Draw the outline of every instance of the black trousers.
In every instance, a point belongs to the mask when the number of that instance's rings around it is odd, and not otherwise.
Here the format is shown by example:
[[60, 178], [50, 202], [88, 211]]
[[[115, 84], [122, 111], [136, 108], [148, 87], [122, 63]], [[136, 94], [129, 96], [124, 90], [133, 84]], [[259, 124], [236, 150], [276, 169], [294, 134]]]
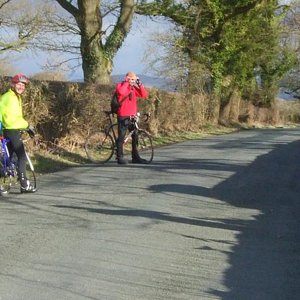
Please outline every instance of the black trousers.
[[5, 138], [9, 139], [10, 141], [7, 145], [10, 156], [11, 158], [14, 152], [15, 153], [16, 153], [18, 160], [18, 169], [22, 179], [22, 177], [26, 179], [26, 161], [27, 159], [23, 142], [21, 138], [21, 135], [20, 130], [9, 129], [5, 129], [3, 132]]
[[[117, 158], [119, 158], [123, 157], [123, 145], [127, 130], [131, 131], [132, 130], [133, 130], [130, 118], [131, 117], [119, 117], [117, 118], [118, 122], [118, 130], [117, 149]], [[134, 133], [133, 132], [132, 139], [132, 157], [138, 157], [138, 152], [137, 148], [138, 142], [138, 136]]]

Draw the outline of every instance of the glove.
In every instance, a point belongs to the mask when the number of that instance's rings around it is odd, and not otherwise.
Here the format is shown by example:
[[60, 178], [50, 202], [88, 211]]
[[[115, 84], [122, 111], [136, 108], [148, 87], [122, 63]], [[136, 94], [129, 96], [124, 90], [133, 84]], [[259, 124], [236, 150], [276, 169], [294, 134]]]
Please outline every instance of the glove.
[[32, 125], [29, 125], [28, 129], [27, 127], [27, 131], [30, 137], [33, 138], [34, 137], [36, 132], [35, 131], [34, 127]]

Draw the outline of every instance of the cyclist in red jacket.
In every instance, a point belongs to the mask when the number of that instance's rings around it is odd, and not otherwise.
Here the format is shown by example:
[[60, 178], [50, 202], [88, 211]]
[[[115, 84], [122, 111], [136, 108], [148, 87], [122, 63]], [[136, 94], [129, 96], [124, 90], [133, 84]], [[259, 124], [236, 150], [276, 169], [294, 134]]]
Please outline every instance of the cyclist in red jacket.
[[[117, 156], [118, 164], [127, 164], [128, 162], [123, 155], [123, 145], [126, 132], [130, 125], [130, 116], [134, 116], [138, 111], [137, 102], [137, 98], [148, 98], [148, 92], [140, 81], [136, 74], [133, 72], [128, 72], [126, 76], [124, 81], [117, 84], [116, 89], [117, 96], [120, 103], [121, 101], [121, 106], [118, 110], [117, 114], [118, 124]], [[132, 163], [147, 163], [139, 156], [137, 148], [138, 138], [134, 133], [132, 139]]]

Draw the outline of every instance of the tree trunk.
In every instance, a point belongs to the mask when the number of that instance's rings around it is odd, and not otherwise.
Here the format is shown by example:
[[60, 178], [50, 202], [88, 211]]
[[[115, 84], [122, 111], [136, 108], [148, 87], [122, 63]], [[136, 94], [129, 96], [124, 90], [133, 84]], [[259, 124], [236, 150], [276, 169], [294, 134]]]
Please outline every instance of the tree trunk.
[[235, 123], [239, 121], [240, 106], [241, 96], [239, 89], [235, 86], [232, 91], [226, 100], [225, 102], [223, 99], [223, 103], [220, 107], [220, 112], [219, 114], [220, 122], [226, 123], [228, 122]]
[[[82, 66], [84, 77], [84, 82], [89, 82], [105, 84], [111, 83], [112, 61], [105, 55], [105, 51], [101, 44], [100, 38], [100, 34], [96, 33], [96, 36], [92, 37], [92, 35], [88, 34], [82, 35], [80, 48], [81, 52], [82, 60]], [[90, 23], [88, 32], [94, 32], [100, 28], [91, 24]]]
[[78, 3], [79, 14], [75, 17], [81, 33], [81, 41], [80, 48], [82, 60], [82, 66], [85, 82], [91, 82], [105, 84], [110, 83], [111, 81], [112, 64], [109, 59], [105, 59], [105, 51], [102, 44], [102, 19], [100, 16], [100, 0], [80, 0]]
[[122, 45], [130, 29], [134, 13], [134, 0], [120, 0], [120, 11], [119, 16], [112, 32], [106, 39], [106, 43], [103, 45], [103, 34], [105, 34], [102, 29], [102, 16], [100, 8], [101, 1], [97, 0], [78, 0], [77, 3], [78, 7], [70, 1], [66, 0], [56, 0], [64, 9], [74, 16], [80, 31], [81, 39], [80, 48], [82, 60], [82, 66], [85, 82], [106, 84], [111, 83], [111, 76], [114, 56]]

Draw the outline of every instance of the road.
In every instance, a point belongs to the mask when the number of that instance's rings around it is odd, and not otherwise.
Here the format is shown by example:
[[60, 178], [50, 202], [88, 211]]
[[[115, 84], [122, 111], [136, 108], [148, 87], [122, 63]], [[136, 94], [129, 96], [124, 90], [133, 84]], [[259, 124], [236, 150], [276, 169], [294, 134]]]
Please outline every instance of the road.
[[35, 194], [23, 194], [13, 193], [0, 199], [0, 300], [82, 300], [86, 299], [127, 300], [207, 300], [297, 300], [300, 295], [300, 129], [264, 129], [250, 130], [167, 146], [156, 150], [152, 165], [135, 165], [119, 166], [114, 162], [102, 166], [86, 165], [39, 177], [39, 191]]

